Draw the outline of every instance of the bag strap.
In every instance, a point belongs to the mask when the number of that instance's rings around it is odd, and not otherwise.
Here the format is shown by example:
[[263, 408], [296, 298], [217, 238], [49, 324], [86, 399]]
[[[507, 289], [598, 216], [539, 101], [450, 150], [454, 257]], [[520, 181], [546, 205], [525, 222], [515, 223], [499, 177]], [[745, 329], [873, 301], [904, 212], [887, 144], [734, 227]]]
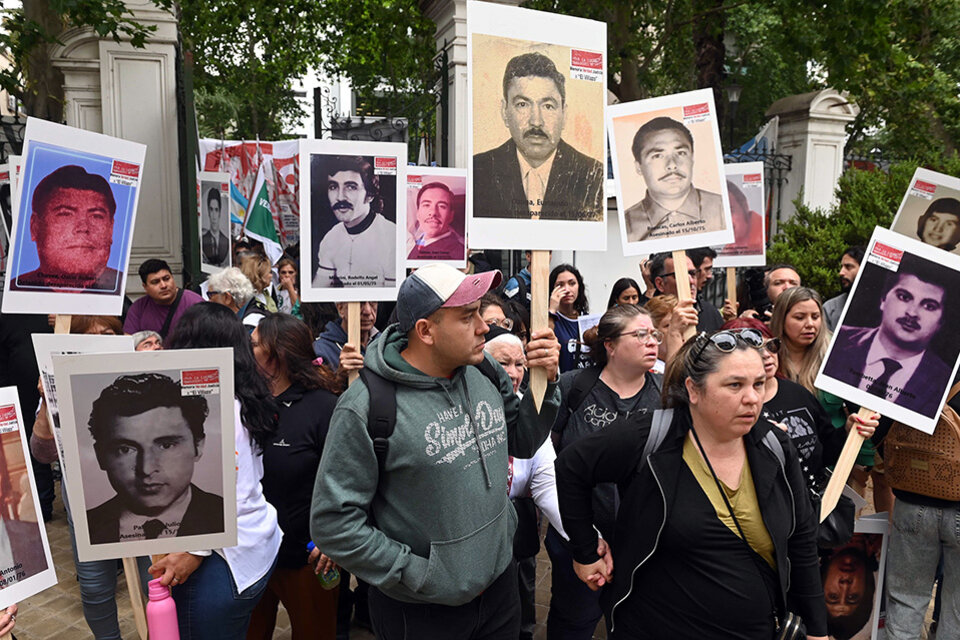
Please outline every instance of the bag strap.
[[565, 404], [570, 413], [574, 413], [578, 409], [585, 400], [587, 395], [596, 385], [600, 378], [602, 367], [593, 366], [588, 368], [580, 370], [574, 378], [572, 386], [568, 392], [565, 400]]
[[364, 366], [359, 372], [359, 376], [367, 387], [369, 398], [367, 429], [372, 441], [378, 464], [378, 471], [382, 473], [388, 449], [388, 440], [394, 430], [396, 423], [397, 406], [396, 399], [396, 385]]
[[950, 389], [948, 394], [947, 401], [952, 400], [960, 391], [960, 382], [955, 383]]
[[183, 295], [184, 287], [179, 287], [177, 295], [168, 312], [163, 325], [158, 333], [161, 337], [161, 338], [165, 340], [169, 331], [172, 321]]
[[653, 415], [650, 432], [641, 455], [641, 460], [638, 466], [638, 471], [642, 469], [647, 463], [648, 459], [652, 453], [658, 450], [666, 436], [673, 419], [674, 410], [671, 408], [662, 410], [656, 410]]

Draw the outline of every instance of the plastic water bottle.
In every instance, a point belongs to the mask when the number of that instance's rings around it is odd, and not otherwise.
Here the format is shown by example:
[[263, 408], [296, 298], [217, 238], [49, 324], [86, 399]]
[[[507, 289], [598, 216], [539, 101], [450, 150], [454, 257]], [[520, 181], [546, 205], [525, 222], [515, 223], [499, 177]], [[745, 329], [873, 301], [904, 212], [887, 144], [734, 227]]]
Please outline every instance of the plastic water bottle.
[[[323, 589], [330, 590], [336, 587], [340, 582], [340, 574], [336, 567], [324, 573], [320, 574], [316, 576]], [[312, 540], [307, 545], [307, 549], [308, 553], [312, 552], [316, 547]]]
[[162, 586], [159, 578], [148, 582], [148, 594], [149, 600], [146, 606], [146, 616], [149, 636], [150, 640], [180, 640], [177, 615], [175, 602], [171, 596], [169, 587]]

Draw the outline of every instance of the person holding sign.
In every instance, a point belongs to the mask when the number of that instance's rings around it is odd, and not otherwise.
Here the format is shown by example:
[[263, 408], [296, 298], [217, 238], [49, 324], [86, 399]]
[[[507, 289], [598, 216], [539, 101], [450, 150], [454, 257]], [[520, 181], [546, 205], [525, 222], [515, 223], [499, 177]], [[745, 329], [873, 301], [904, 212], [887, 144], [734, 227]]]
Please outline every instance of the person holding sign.
[[[614, 638], [746, 638], [760, 640], [775, 637], [777, 620], [783, 621], [788, 607], [802, 618], [809, 638], [826, 638], [827, 624], [816, 547], [816, 518], [809, 501], [798, 455], [787, 434], [761, 418], [766, 377], [760, 353], [765, 341], [758, 332], [749, 330], [702, 333], [685, 344], [667, 369], [663, 396], [670, 412], [652, 412], [637, 422], [612, 427], [574, 443], [559, 454], [556, 467], [561, 517], [571, 541], [575, 571], [592, 589], [611, 581], [603, 592]], [[601, 482], [617, 482], [621, 501], [617, 517], [611, 559], [598, 556], [592, 489]]]
[[647, 190], [644, 199], [624, 211], [628, 242], [636, 242], [667, 235], [675, 235], [679, 229], [697, 233], [723, 230], [724, 226], [723, 203], [720, 195], [693, 187], [694, 140], [690, 130], [679, 121], [664, 116], [652, 119], [640, 127], [634, 137], [631, 148], [637, 173], [642, 175]]
[[31, 201], [30, 236], [35, 243], [40, 264], [37, 270], [13, 276], [10, 283], [11, 290], [83, 291], [95, 293], [116, 294], [121, 290], [123, 274], [107, 266], [112, 247], [114, 218], [117, 206], [110, 184], [102, 176], [89, 173], [81, 166], [69, 165], [57, 169], [42, 179], [34, 190]]
[[[361, 376], [340, 398], [332, 418], [313, 494], [310, 531], [317, 546], [338, 564], [371, 584], [368, 607], [377, 638], [444, 638], [456, 631], [459, 638], [515, 638], [519, 635], [520, 609], [512, 540], [517, 522], [507, 495], [508, 455], [531, 458], [548, 435], [560, 402], [556, 384], [559, 346], [551, 331], [534, 332], [527, 353], [529, 366], [546, 368], [548, 387], [538, 414], [532, 392], [519, 399], [506, 372], [483, 349], [488, 328], [478, 313], [480, 297], [501, 280], [499, 271], [467, 275], [448, 265], [432, 264], [419, 269], [401, 284], [397, 301], [397, 321], [369, 346]], [[393, 431], [377, 437], [376, 449], [370, 433], [386, 417], [372, 415], [388, 393], [396, 398]], [[372, 404], [370, 387], [381, 386]]]
[[938, 409], [942, 388], [953, 370], [929, 347], [943, 326], [945, 311], [950, 305], [950, 297], [960, 284], [951, 276], [953, 272], [925, 268], [926, 261], [913, 259], [912, 254], [904, 254], [898, 270], [887, 275], [879, 305], [880, 323], [875, 327], [841, 326], [824, 374], [923, 415], [932, 416]]
[[501, 102], [501, 116], [511, 138], [500, 146], [473, 156], [474, 217], [515, 218], [558, 220], [602, 220], [605, 204], [603, 184], [604, 172], [600, 162], [578, 151], [562, 139], [566, 118], [566, 96], [565, 79], [551, 59], [541, 53], [531, 52], [516, 56], [507, 63], [503, 78], [503, 96]]

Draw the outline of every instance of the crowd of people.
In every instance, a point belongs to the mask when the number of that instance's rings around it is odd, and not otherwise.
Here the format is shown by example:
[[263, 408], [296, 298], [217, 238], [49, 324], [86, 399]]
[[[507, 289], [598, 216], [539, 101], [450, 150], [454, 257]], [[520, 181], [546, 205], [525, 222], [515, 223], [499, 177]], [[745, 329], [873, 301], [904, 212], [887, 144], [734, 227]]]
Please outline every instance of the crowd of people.
[[[359, 341], [351, 344], [347, 304], [319, 305], [300, 301], [298, 261], [285, 257], [272, 266], [253, 242], [234, 243], [234, 265], [211, 275], [200, 292], [180, 288], [163, 260], [145, 260], [139, 271], [145, 294], [127, 309], [124, 317], [73, 316], [72, 333], [132, 335], [137, 350], [230, 347], [234, 353], [238, 546], [139, 559], [141, 576], [172, 586], [182, 638], [271, 638], [282, 602], [296, 638], [347, 638], [352, 623], [371, 628], [378, 638], [533, 638], [537, 557], [542, 542], [552, 563], [547, 638], [587, 640], [603, 620], [611, 638], [769, 638], [796, 614], [809, 638], [849, 638], [863, 627], [862, 617], [826, 606], [820, 560], [833, 552], [818, 548], [817, 496], [851, 429], [866, 437], [849, 483], [860, 490], [872, 479], [874, 506], [894, 518], [887, 562], [887, 638], [919, 638], [939, 562], [936, 621], [941, 638], [960, 638], [960, 539], [949, 531], [960, 506], [891, 490], [884, 480], [880, 416], [857, 416], [857, 407], [813, 386], [864, 251], [851, 246], [838, 261], [842, 295], [824, 302], [791, 265], [776, 264], [762, 271], [763, 289], [715, 304], [705, 295], [716, 255], [710, 248], [688, 251], [687, 265], [675, 265], [672, 253], [654, 254], [635, 273], [613, 279], [605, 313], [585, 332], [580, 321], [589, 313], [588, 284], [574, 264], [557, 264], [549, 274], [549, 330], [530, 330], [531, 275], [526, 267], [507, 279], [495, 270], [467, 273], [442, 265], [426, 265], [405, 278], [387, 319], [377, 302], [360, 302]], [[37, 409], [30, 440], [44, 521], [52, 517], [57, 450], [32, 358], [29, 334], [50, 329], [31, 316], [4, 316], [0, 339], [26, 406]], [[117, 561], [80, 562], [72, 541], [84, 615], [97, 640], [120, 638], [116, 601]], [[537, 399], [527, 386], [532, 368], [546, 370], [545, 397]], [[852, 600], [865, 597], [839, 563], [844, 594]], [[327, 590], [316, 578], [337, 568], [340, 586]], [[687, 271], [691, 295], [678, 291], [676, 269]], [[15, 619], [15, 607], [0, 619], [0, 633]], [[62, 490], [71, 537], [74, 519]]]

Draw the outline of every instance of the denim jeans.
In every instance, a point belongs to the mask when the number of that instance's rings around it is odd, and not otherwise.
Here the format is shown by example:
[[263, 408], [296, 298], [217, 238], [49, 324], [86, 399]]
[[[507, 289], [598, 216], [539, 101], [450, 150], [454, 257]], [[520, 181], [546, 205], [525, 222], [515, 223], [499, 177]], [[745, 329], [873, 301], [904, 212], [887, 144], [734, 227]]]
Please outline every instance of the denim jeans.
[[591, 591], [577, 576], [572, 565], [573, 557], [559, 533], [550, 525], [544, 540], [544, 545], [550, 557], [552, 566], [551, 599], [547, 623], [547, 640], [590, 640], [603, 614], [600, 605], [600, 591]]
[[[116, 590], [118, 567], [118, 561], [114, 559], [82, 562], [78, 559], [74, 525], [67, 497], [66, 488], [62, 482], [62, 495], [67, 517], [72, 549], [80, 590], [82, 607], [85, 619], [96, 640], [121, 640], [116, 600]], [[149, 558], [142, 557], [137, 559], [142, 585], [145, 591], [147, 583], [151, 578], [147, 570], [151, 563]]]
[[895, 503], [893, 515], [893, 526], [889, 543], [886, 575], [888, 592], [886, 630], [888, 640], [921, 639], [925, 613], [929, 606], [941, 551], [943, 555], [942, 609], [937, 634], [938, 638], [960, 638], [960, 510], [956, 507], [940, 508], [917, 505], [898, 498]]
[[224, 559], [215, 552], [205, 558], [197, 570], [192, 573], [184, 583], [173, 588], [171, 592], [176, 603], [180, 636], [181, 640], [244, 640], [252, 613], [264, 592], [271, 576], [276, 561], [261, 579], [239, 594], [229, 567]]

